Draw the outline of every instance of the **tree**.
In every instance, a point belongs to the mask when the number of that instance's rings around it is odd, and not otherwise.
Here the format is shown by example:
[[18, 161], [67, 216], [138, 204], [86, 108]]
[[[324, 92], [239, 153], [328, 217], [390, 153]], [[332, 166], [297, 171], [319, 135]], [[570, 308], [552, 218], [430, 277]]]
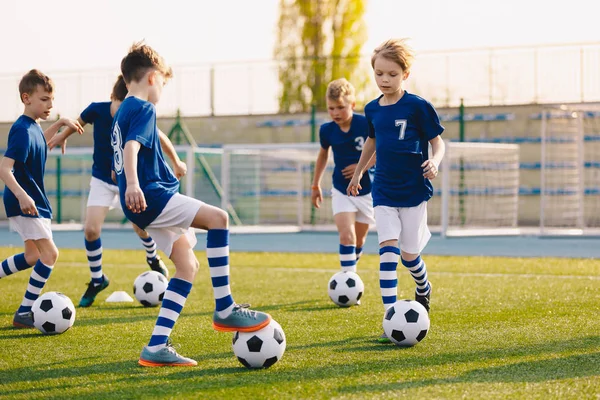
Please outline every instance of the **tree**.
[[366, 40], [366, 28], [363, 18], [366, 0], [280, 0], [280, 16], [278, 26], [278, 38], [275, 48], [275, 57], [278, 62], [279, 79], [281, 83], [281, 92], [279, 98], [280, 112], [307, 112], [313, 102], [319, 109], [325, 109], [325, 93], [327, 84], [334, 79], [345, 77], [359, 89], [365, 84], [364, 72], [360, 71], [360, 51]]

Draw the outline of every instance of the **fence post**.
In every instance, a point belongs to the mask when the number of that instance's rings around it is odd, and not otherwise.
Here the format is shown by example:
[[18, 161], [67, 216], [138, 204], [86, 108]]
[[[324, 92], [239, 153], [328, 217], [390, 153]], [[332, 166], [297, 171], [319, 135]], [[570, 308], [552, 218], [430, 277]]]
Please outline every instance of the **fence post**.
[[61, 157], [59, 154], [56, 159], [56, 188], [57, 208], [56, 219], [59, 224], [62, 223], [62, 202], [61, 173]]

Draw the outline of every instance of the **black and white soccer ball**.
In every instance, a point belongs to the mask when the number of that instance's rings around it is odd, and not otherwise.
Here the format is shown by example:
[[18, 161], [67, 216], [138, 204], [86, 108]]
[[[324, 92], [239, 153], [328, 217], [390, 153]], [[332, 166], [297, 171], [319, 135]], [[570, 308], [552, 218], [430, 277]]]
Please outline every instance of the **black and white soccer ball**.
[[168, 284], [168, 281], [166, 277], [158, 272], [154, 271], [146, 271], [138, 276], [134, 281], [133, 290], [135, 297], [140, 303], [146, 307], [153, 307], [161, 304]]
[[286, 339], [284, 331], [279, 324], [275, 320], [271, 320], [270, 324], [260, 330], [253, 332], [235, 332], [233, 337], [232, 344], [234, 353], [238, 360], [247, 368], [267, 368], [271, 366], [281, 359], [286, 349]]
[[65, 332], [74, 324], [76, 313], [75, 307], [69, 297], [59, 292], [47, 292], [39, 297], [32, 305], [33, 322], [35, 327], [43, 333], [48, 335], [59, 334]]
[[396, 302], [388, 308], [384, 314], [383, 323], [384, 332], [393, 343], [402, 347], [408, 347], [413, 346], [425, 338], [430, 328], [430, 321], [428, 313], [424, 306], [413, 300], [401, 300]]
[[344, 307], [349, 307], [358, 304], [364, 292], [364, 284], [363, 282], [357, 273], [349, 271], [340, 271], [332, 276], [328, 283], [328, 294], [332, 301], [339, 306]]

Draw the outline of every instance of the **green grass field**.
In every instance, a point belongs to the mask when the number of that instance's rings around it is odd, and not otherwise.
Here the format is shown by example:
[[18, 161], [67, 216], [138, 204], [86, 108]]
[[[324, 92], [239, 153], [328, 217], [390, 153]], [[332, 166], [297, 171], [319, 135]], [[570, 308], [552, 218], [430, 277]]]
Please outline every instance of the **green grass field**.
[[[12, 317], [21, 300], [29, 275], [28, 271], [0, 280], [0, 398], [29, 399], [115, 398], [330, 399], [452, 398], [483, 399], [599, 399], [600, 391], [600, 260], [491, 258], [487, 257], [426, 257], [433, 286], [430, 334], [417, 346], [408, 348], [377, 344], [375, 339], [381, 332], [382, 308], [378, 285], [378, 256], [365, 254], [358, 267], [366, 288], [361, 307], [340, 309], [327, 298], [326, 283], [339, 265], [335, 254], [236, 253], [232, 255], [232, 291], [237, 302], [250, 302], [254, 308], [267, 311], [282, 325], [287, 337], [287, 349], [281, 361], [267, 370], [247, 370], [233, 357], [230, 334], [212, 331], [211, 318], [214, 304], [204, 253], [197, 253], [202, 264], [195, 285], [171, 337], [182, 354], [196, 359], [200, 365], [190, 368], [143, 368], [136, 365], [139, 354], [151, 334], [158, 308], [144, 308], [136, 303], [104, 303], [104, 299], [114, 290], [130, 291], [135, 277], [147, 269], [142, 251], [105, 250], [104, 265], [112, 284], [90, 309], [78, 309], [74, 327], [60, 336], [44, 336], [36, 330], [19, 330], [11, 328]], [[77, 304], [89, 278], [84, 251], [64, 250], [44, 291], [62, 291]], [[412, 298], [414, 285], [408, 273], [399, 269], [399, 298]], [[0, 248], [1, 260], [15, 253], [15, 249]]]

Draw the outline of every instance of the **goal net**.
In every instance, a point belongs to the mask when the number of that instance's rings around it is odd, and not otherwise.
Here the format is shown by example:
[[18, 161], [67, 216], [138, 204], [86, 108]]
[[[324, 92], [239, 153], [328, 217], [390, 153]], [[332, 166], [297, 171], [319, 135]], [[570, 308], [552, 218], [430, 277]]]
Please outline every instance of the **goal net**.
[[519, 178], [519, 146], [515, 144], [468, 143], [446, 142], [446, 153], [440, 167], [440, 176], [432, 183], [440, 185], [439, 196], [434, 196], [428, 208], [429, 225], [439, 225], [442, 236], [492, 235], [518, 234]]
[[544, 109], [541, 116], [541, 142], [540, 231], [541, 235], [566, 234], [582, 234], [590, 230], [600, 228], [600, 155], [600, 108], [564, 106]]

